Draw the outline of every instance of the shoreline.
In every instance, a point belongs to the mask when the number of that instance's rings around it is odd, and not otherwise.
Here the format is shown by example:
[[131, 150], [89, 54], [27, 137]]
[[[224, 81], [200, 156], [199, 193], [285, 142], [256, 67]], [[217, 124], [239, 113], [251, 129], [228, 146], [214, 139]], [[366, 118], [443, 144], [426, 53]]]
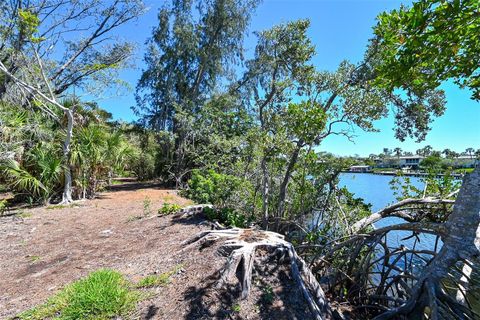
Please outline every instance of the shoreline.
[[[344, 173], [365, 174], [384, 175], [393, 176], [397, 176], [397, 171], [386, 171], [376, 172], [372, 171], [366, 172], [358, 172], [346, 170], [341, 172]], [[430, 175], [428, 173], [418, 172], [402, 172], [403, 177], [404, 176], [423, 177]], [[465, 174], [456, 173], [452, 173], [451, 176], [458, 179], [462, 179], [463, 178]], [[442, 173], [434, 175], [437, 177], [442, 177], [446, 175]]]

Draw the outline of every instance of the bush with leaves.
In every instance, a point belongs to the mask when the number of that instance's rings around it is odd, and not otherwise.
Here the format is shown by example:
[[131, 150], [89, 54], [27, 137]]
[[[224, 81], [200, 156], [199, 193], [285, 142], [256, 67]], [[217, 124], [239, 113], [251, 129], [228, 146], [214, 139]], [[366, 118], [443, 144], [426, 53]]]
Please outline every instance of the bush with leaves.
[[162, 207], [158, 210], [158, 213], [161, 215], [168, 215], [173, 214], [177, 212], [182, 208], [181, 206], [177, 204], [163, 203]]
[[230, 175], [215, 172], [214, 170], [205, 170], [207, 171], [193, 170], [191, 179], [188, 182], [188, 188], [185, 192], [186, 195], [193, 200], [199, 203], [206, 203], [216, 205], [216, 206], [223, 207], [227, 205], [229, 200], [242, 185], [242, 181], [240, 178]]
[[247, 215], [239, 212], [234, 209], [226, 207], [222, 208], [213, 208], [206, 207], [204, 210], [204, 214], [206, 215], [207, 219], [213, 221], [217, 221], [227, 226], [232, 227], [246, 228], [250, 226], [254, 220], [254, 217], [251, 215], [247, 217]]

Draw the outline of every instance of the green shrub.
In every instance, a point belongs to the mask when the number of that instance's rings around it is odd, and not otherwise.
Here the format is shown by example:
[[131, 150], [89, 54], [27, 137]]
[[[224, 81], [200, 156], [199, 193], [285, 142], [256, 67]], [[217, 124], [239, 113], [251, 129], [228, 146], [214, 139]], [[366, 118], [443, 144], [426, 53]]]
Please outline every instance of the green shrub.
[[134, 308], [139, 297], [137, 293], [131, 290], [128, 283], [121, 274], [112, 270], [104, 269], [93, 272], [86, 278], [79, 280], [68, 286], [51, 298], [44, 304], [23, 313], [18, 316], [19, 319], [26, 319], [31, 320], [51, 318], [55, 318], [68, 320], [85, 319], [110, 319], [117, 316], [125, 315]]
[[212, 221], [215, 220], [219, 220], [218, 210], [210, 207], [205, 207], [204, 209], [203, 207], [203, 212], [205, 215], [207, 219]]
[[183, 208], [180, 205], [176, 204], [165, 203], [161, 206], [163, 207], [159, 209], [158, 212], [161, 215], [168, 215], [173, 214], [177, 212]]
[[231, 208], [220, 208], [218, 209], [214, 208], [210, 208], [206, 207], [203, 211], [208, 220], [217, 220], [221, 223], [231, 227], [236, 227], [245, 228], [249, 226], [252, 222], [252, 218], [245, 215]]
[[140, 181], [151, 179], [155, 177], [155, 166], [156, 168], [155, 160], [155, 156], [149, 153], [142, 152], [138, 157], [133, 160], [131, 166], [134, 174]]
[[224, 206], [232, 195], [242, 184], [242, 180], [234, 176], [218, 173], [213, 170], [208, 170], [204, 172], [197, 170], [193, 170], [191, 178], [188, 183], [189, 188], [186, 192], [186, 195], [193, 200], [199, 203], [207, 203], [219, 206]]

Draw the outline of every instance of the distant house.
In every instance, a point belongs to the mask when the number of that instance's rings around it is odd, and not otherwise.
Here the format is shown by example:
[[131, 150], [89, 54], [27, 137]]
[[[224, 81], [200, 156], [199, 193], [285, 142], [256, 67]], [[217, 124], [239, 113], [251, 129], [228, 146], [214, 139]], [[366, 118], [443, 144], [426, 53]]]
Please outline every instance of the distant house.
[[399, 168], [401, 168], [418, 169], [420, 164], [424, 157], [417, 155], [413, 155], [415, 156], [403, 156], [399, 157]]
[[351, 166], [349, 170], [351, 172], [358, 172], [362, 173], [369, 172], [371, 171], [371, 167], [367, 165], [354, 165], [356, 166]]

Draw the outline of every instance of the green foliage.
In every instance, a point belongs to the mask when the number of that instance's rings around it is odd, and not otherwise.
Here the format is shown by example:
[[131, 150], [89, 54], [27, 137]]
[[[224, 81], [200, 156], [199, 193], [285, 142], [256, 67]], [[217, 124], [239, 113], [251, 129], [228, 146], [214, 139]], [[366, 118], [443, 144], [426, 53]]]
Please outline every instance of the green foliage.
[[0, 216], [7, 210], [8, 206], [7, 200], [6, 199], [2, 199], [1, 201], [0, 199]]
[[35, 177], [31, 175], [28, 171], [23, 168], [21, 168], [18, 162], [12, 159], [8, 159], [0, 162], [0, 170], [3, 174], [7, 180], [9, 187], [19, 193], [27, 194], [34, 197], [36, 196], [41, 197], [48, 194], [48, 191], [41, 181]]
[[429, 0], [418, 0], [409, 7], [402, 7], [398, 9], [383, 13], [377, 17], [378, 23], [374, 30], [382, 61], [376, 69], [380, 75], [382, 84], [393, 87], [402, 87], [409, 84], [415, 86], [417, 91], [427, 91], [437, 88], [444, 80], [453, 79], [463, 87], [467, 87], [472, 90], [474, 99], [480, 99], [480, 76], [478, 64], [478, 57], [480, 53], [480, 41], [478, 35], [480, 31], [480, 20], [478, 16], [478, 0], [459, 0], [451, 1]]
[[157, 168], [162, 168], [161, 174], [164, 179], [175, 183], [179, 188], [186, 180], [186, 175], [203, 156], [195, 147], [205, 140], [209, 140], [209, 136], [202, 136], [197, 132], [204, 130], [203, 121], [198, 121], [202, 108], [207, 102], [207, 97], [213, 96], [215, 87], [243, 57], [243, 38], [252, 12], [258, 1], [246, 0], [225, 0], [199, 1], [181, 0], [179, 1], [167, 1], [158, 14], [158, 25], [153, 31], [145, 57], [147, 67], [138, 82], [136, 95], [137, 105], [135, 109], [143, 125], [163, 134], [157, 141], [160, 148], [159, 156], [156, 162]]
[[237, 177], [230, 175], [218, 173], [213, 170], [199, 171], [201, 170], [193, 170], [191, 178], [188, 183], [188, 188], [185, 193], [191, 199], [199, 203], [213, 204], [219, 206], [224, 206], [238, 188], [242, 185], [242, 181]]
[[262, 294], [261, 298], [263, 302], [270, 305], [271, 304], [272, 304], [275, 298], [274, 292], [272, 287], [269, 285], [268, 285], [262, 288]]
[[177, 204], [163, 203], [162, 208], [159, 209], [158, 212], [161, 215], [168, 215], [176, 213], [182, 209], [182, 207], [181, 206]]
[[106, 269], [93, 272], [86, 278], [79, 280], [68, 286], [51, 298], [44, 304], [18, 315], [18, 318], [24, 320], [39, 320], [48, 318], [69, 319], [110, 319], [117, 316], [125, 316], [134, 308], [138, 298], [138, 294], [131, 290], [128, 283], [121, 274], [115, 271]]
[[[5, 181], [8, 187], [24, 200], [33, 203], [41, 202], [46, 203], [58, 200], [63, 188], [65, 163], [62, 153], [62, 148], [64, 137], [57, 123], [40, 112], [26, 112], [23, 108], [0, 103], [0, 129], [1, 133], [0, 138], [0, 180]], [[136, 156], [139, 152], [136, 146], [129, 143], [123, 128], [117, 128], [108, 121], [110, 115], [95, 105], [81, 104], [77, 110], [78, 121], [74, 130], [69, 164], [73, 178], [73, 195], [78, 198], [87, 197], [93, 197], [100, 187], [99, 180], [108, 180], [115, 175], [125, 174], [131, 169]], [[75, 104], [75, 101], [64, 100], [65, 105]]]
[[425, 170], [430, 171], [440, 171], [440, 170], [442, 166], [442, 162], [443, 162], [440, 156], [434, 155], [429, 155], [421, 161], [420, 166], [421, 167]]
[[34, 43], [38, 43], [46, 39], [44, 38], [40, 38], [34, 37], [34, 34], [38, 32], [38, 28], [40, 24], [40, 20], [38, 15], [28, 10], [19, 9], [18, 14], [20, 23], [19, 24], [19, 31], [27, 38]]
[[217, 221], [221, 223], [230, 227], [234, 227], [245, 228], [249, 227], [252, 222], [252, 216], [248, 217], [244, 214], [241, 213], [234, 209], [225, 207], [223, 208], [213, 208], [205, 207], [204, 212], [208, 220]]
[[303, 101], [299, 103], [290, 103], [287, 108], [286, 113], [286, 121], [289, 125], [294, 136], [308, 143], [312, 143], [325, 128], [327, 119], [327, 115], [319, 103], [308, 101]]
[[241, 307], [240, 304], [236, 304], [232, 306], [232, 311], [236, 313], [239, 313], [241, 311]]

